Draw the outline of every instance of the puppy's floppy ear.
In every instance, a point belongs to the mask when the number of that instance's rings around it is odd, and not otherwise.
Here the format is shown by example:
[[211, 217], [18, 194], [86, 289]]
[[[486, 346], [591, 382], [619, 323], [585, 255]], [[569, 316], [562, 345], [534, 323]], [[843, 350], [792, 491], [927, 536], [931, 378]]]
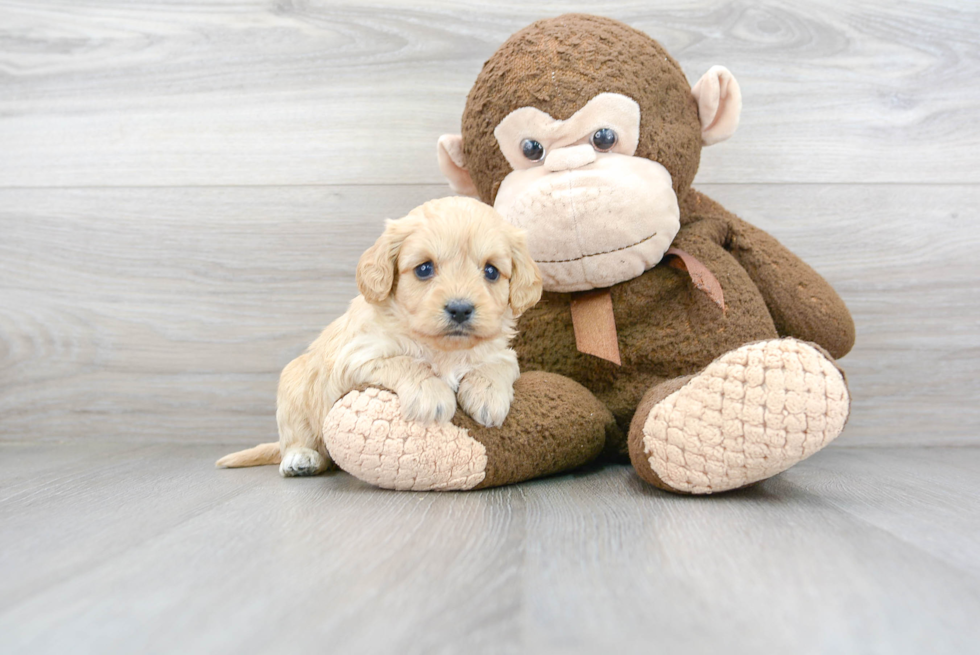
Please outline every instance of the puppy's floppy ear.
[[529, 253], [524, 232], [512, 227], [510, 236], [511, 244], [512, 268], [510, 280], [509, 301], [514, 316], [518, 317], [533, 306], [540, 300], [542, 293], [542, 278], [538, 267]]
[[356, 280], [359, 291], [367, 301], [373, 304], [381, 303], [388, 297], [394, 284], [395, 270], [399, 250], [411, 231], [410, 226], [404, 224], [410, 219], [406, 218], [398, 221], [387, 220], [385, 230], [375, 243], [360, 258], [356, 272]]

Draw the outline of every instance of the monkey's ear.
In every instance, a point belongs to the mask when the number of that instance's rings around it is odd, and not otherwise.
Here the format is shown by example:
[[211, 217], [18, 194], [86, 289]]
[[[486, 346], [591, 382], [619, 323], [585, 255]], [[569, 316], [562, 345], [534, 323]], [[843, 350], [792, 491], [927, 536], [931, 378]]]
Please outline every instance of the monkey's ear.
[[356, 271], [356, 280], [359, 291], [370, 304], [378, 304], [384, 301], [390, 293], [394, 282], [395, 268], [400, 248], [410, 232], [404, 224], [408, 218], [397, 221], [387, 220], [385, 231], [371, 247], [363, 253], [359, 260]]
[[691, 91], [697, 103], [702, 130], [702, 141], [704, 145], [711, 145], [725, 140], [733, 134], [738, 126], [742, 103], [739, 84], [729, 70], [722, 66], [714, 66], [700, 78]]
[[478, 198], [479, 194], [465, 165], [463, 150], [463, 140], [461, 135], [446, 134], [440, 137], [437, 144], [437, 153], [438, 163], [441, 171], [448, 181], [450, 186], [455, 193], [472, 197]]
[[539, 268], [530, 255], [524, 234], [521, 230], [514, 229], [511, 236], [512, 254], [512, 267], [510, 280], [509, 301], [514, 317], [518, 317], [533, 306], [540, 300], [542, 293], [542, 280]]

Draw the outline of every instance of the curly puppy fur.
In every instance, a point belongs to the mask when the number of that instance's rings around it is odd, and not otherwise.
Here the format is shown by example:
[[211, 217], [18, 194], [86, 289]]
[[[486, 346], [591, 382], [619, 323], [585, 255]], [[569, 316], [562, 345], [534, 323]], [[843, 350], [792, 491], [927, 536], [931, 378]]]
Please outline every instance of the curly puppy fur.
[[[363, 386], [381, 386], [397, 392], [405, 419], [426, 423], [450, 421], [458, 404], [477, 422], [488, 427], [499, 426], [508, 415], [519, 370], [516, 355], [508, 345], [515, 333], [516, 318], [539, 300], [542, 290], [540, 272], [529, 255], [523, 233], [507, 223], [489, 206], [469, 198], [456, 197], [430, 201], [399, 220], [388, 221], [383, 235], [361, 257], [357, 270], [358, 296], [345, 314], [330, 324], [305, 352], [285, 367], [280, 378], [277, 402], [278, 444], [264, 444], [220, 458], [215, 466], [228, 468], [278, 463], [283, 477], [320, 474], [332, 464], [323, 439], [323, 421], [334, 403], [351, 390]], [[422, 276], [416, 273], [419, 265], [432, 263]], [[490, 265], [500, 274], [487, 274]], [[464, 319], [458, 307], [468, 308]]]

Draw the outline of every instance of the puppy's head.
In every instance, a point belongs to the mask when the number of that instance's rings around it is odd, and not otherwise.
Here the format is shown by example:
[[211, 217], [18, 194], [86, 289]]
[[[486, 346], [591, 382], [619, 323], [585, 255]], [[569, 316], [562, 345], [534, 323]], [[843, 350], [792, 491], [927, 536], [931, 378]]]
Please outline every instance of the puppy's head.
[[388, 221], [383, 236], [361, 257], [357, 270], [358, 288], [367, 301], [376, 305], [387, 305], [412, 336], [440, 350], [457, 350], [471, 347], [513, 329], [514, 319], [539, 301], [542, 290], [541, 274], [529, 254], [523, 232], [507, 223], [489, 206], [471, 198], [451, 197], [428, 202], [400, 220]]

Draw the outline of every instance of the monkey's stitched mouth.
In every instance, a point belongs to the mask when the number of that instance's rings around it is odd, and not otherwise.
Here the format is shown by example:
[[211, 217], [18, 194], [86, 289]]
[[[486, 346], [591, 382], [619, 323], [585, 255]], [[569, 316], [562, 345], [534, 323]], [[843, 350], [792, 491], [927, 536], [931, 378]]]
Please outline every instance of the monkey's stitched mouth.
[[579, 261], [584, 259], [611, 253], [620, 251], [637, 246], [650, 240], [657, 236], [657, 232], [656, 232], [634, 243], [605, 251], [582, 255], [578, 257], [559, 260], [542, 260], [538, 259], [534, 260], [539, 264], [550, 263], [565, 263]]
[[598, 171], [585, 167], [569, 171], [564, 171], [557, 173], [552, 173], [555, 177], [549, 180], [539, 182], [537, 192], [547, 197], [553, 197], [557, 194], [562, 197], [577, 196], [587, 193], [593, 193], [598, 192], [603, 194], [616, 193], [621, 187], [605, 174], [600, 175]]

